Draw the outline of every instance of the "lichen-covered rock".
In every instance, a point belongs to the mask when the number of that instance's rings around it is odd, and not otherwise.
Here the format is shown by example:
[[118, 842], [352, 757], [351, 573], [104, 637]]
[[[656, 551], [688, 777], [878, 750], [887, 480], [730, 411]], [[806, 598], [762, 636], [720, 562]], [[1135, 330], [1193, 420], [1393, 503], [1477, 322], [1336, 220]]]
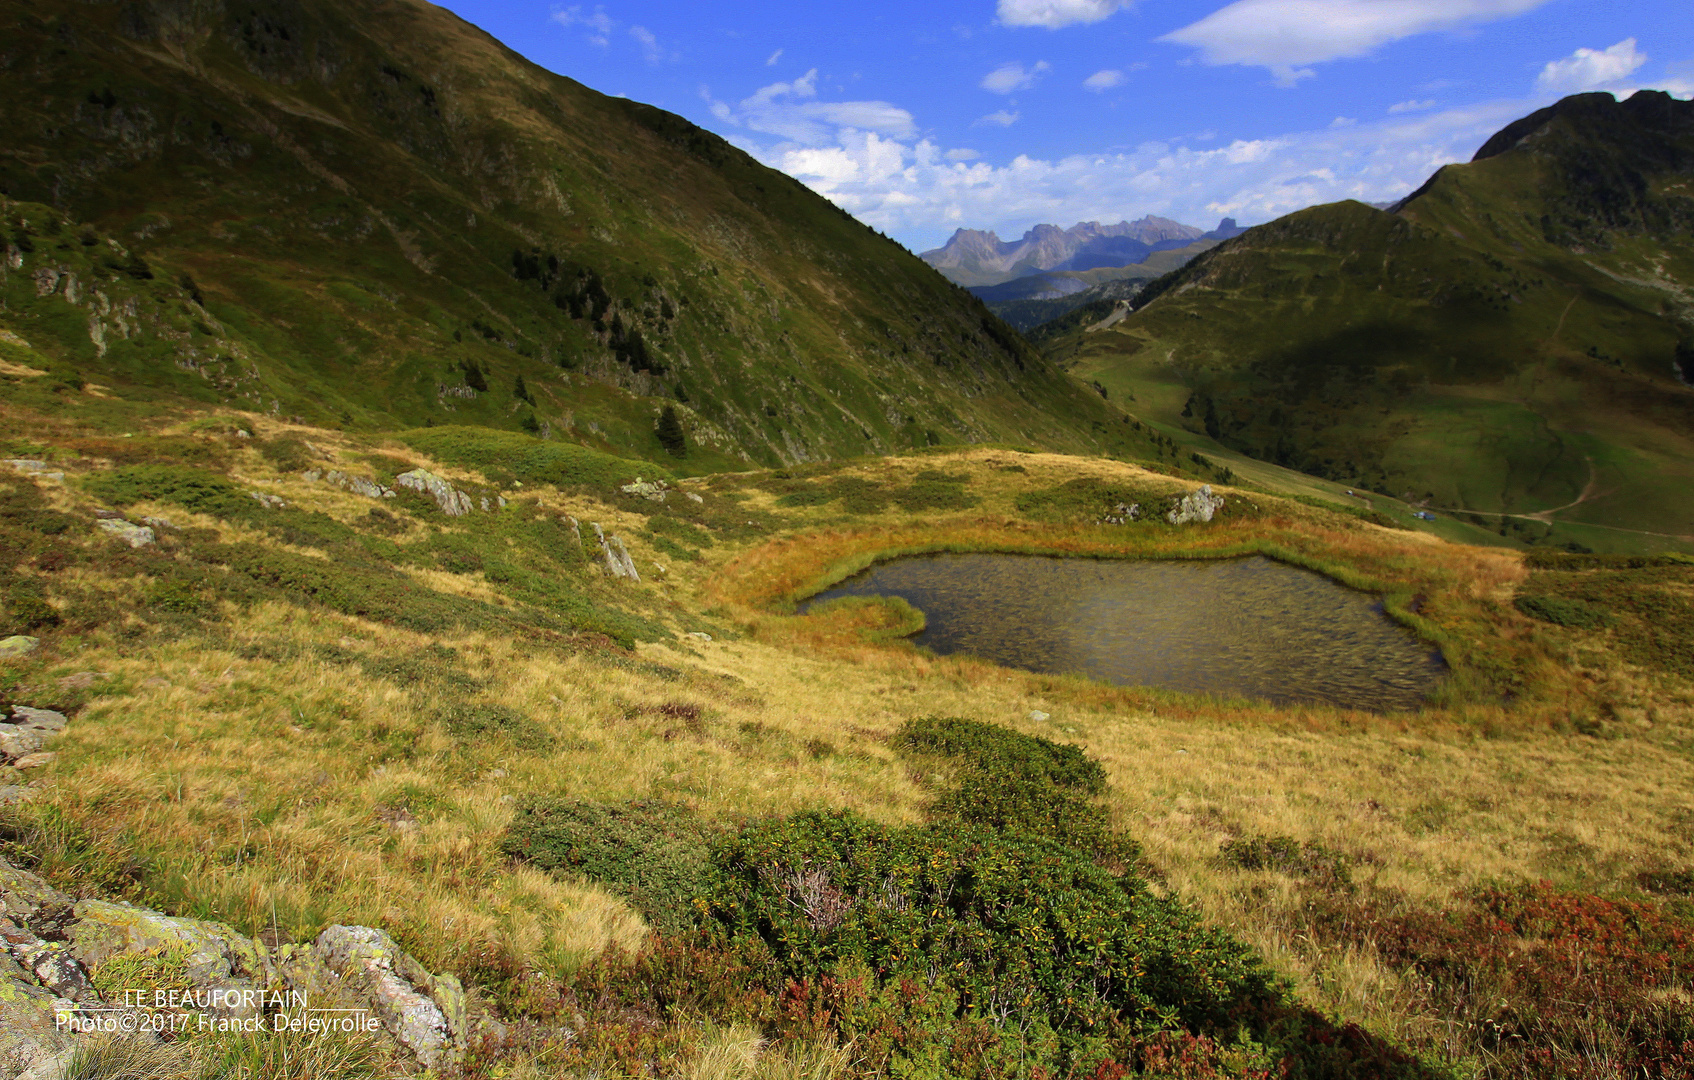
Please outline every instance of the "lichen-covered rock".
[[0, 858], [0, 914], [21, 922], [29, 922], [45, 909], [68, 910], [75, 904], [72, 898], [51, 886], [42, 877], [16, 867]]
[[472, 508], [470, 496], [454, 487], [443, 478], [427, 470], [417, 469], [396, 476], [396, 484], [426, 494], [435, 499], [441, 510], [450, 516], [462, 516], [469, 513]]
[[[427, 989], [437, 981], [384, 932], [368, 927], [334, 925], [321, 932], [314, 949], [329, 969], [345, 979], [370, 1001], [373, 1010], [392, 1034], [426, 1066], [433, 1067], [445, 1054], [453, 1033], [448, 1017], [436, 1000], [416, 989], [420, 984]], [[462, 992], [457, 1000], [462, 1025]], [[452, 979], [451, 989], [458, 990], [457, 981]]]
[[11, 724], [0, 724], [0, 759], [13, 760], [29, 755], [41, 749], [45, 743], [46, 736], [39, 731], [27, 730]]
[[281, 498], [273, 494], [249, 491], [248, 495], [261, 505], [268, 509], [278, 509], [285, 508], [288, 504]]
[[620, 490], [626, 493], [640, 496], [651, 501], [664, 502], [669, 489], [667, 484], [663, 481], [647, 482], [638, 477], [633, 483], [621, 486]]
[[96, 526], [103, 531], [128, 543], [133, 548], [138, 548], [155, 542], [156, 538], [154, 530], [150, 526], [137, 525], [123, 519], [101, 519], [96, 522]]
[[263, 947], [222, 924], [168, 916], [149, 909], [97, 900], [84, 900], [74, 907], [75, 922], [68, 930], [72, 956], [90, 969], [115, 956], [152, 950], [180, 951], [187, 975], [196, 989], [216, 995], [216, 1007], [208, 1011], [241, 1018], [261, 1012], [253, 1000], [241, 997], [246, 991], [262, 989], [272, 982], [276, 971]]
[[15, 706], [12, 711], [10, 723], [20, 728], [47, 734], [57, 733], [66, 727], [68, 720], [63, 714], [53, 710], [41, 709], [24, 706]]
[[25, 635], [13, 635], [0, 640], [0, 659], [21, 657], [34, 651], [39, 645], [39, 638]]
[[1209, 522], [1224, 505], [1224, 498], [1213, 493], [1209, 485], [1202, 485], [1198, 490], [1185, 495], [1167, 515], [1167, 519], [1173, 526], [1195, 522]]
[[54, 1058], [69, 1046], [70, 1041], [55, 1022], [56, 1014], [71, 1003], [61, 1001], [50, 991], [30, 981], [0, 975], [0, 1076], [18, 1076], [33, 1067]]

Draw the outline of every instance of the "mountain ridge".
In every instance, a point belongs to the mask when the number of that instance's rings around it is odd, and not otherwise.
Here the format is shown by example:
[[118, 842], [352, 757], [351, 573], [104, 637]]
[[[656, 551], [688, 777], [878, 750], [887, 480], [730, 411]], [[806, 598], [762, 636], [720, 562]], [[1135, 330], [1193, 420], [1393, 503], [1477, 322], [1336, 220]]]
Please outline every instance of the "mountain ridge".
[[987, 287], [1042, 272], [1062, 272], [1124, 267], [1140, 263], [1156, 252], [1184, 248], [1204, 239], [1222, 239], [1241, 231], [1232, 218], [1223, 218], [1218, 228], [1209, 232], [1165, 218], [1150, 215], [1105, 226], [1093, 221], [1081, 222], [1066, 229], [1050, 224], [1037, 224], [1015, 241], [1002, 241], [993, 230], [957, 229], [944, 246], [921, 253], [919, 257], [955, 282], [968, 287]]
[[1106, 445], [1062, 417], [1113, 418], [981, 306], [902, 249], [799, 184], [676, 115], [597, 92], [535, 66], [451, 13], [416, 0], [340, 5], [304, 0], [263, 11], [233, 3], [72, 4], [55, 10], [13, 0], [0, 5], [6, 47], [0, 89], [13, 104], [0, 124], [0, 190], [6, 200], [7, 326], [45, 355], [122, 394], [172, 394], [369, 428], [468, 422], [549, 433], [625, 454], [665, 457], [652, 427], [664, 404], [680, 409], [699, 463], [790, 462], [952, 442], [1008, 441], [1084, 450]]
[[1579, 95], [1502, 128], [1467, 164], [1446, 166], [1388, 212], [1351, 202], [1309, 208], [1247, 231], [1145, 287], [1132, 301], [1133, 313], [1106, 328], [1085, 316], [1046, 347], [1080, 377], [1099, 381], [1206, 446], [1220, 446], [1337, 481], [1472, 514], [1514, 538], [1612, 549], [1659, 535], [1694, 536], [1694, 508], [1673, 495], [1694, 481], [1694, 399], [1680, 365], [1694, 355], [1694, 304], [1685, 283], [1694, 280], [1694, 105], [1644, 90], [1621, 103], [1606, 95]]

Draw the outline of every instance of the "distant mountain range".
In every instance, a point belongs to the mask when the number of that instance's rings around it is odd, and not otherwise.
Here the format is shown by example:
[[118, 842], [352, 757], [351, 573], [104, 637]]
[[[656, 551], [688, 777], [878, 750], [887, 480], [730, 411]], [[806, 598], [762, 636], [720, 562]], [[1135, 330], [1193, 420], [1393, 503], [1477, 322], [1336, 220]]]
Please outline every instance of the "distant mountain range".
[[958, 229], [944, 246], [922, 253], [919, 257], [954, 282], [968, 287], [993, 286], [1043, 272], [1078, 272], [1138, 265], [1157, 252], [1186, 248], [1202, 240], [1222, 241], [1243, 232], [1230, 217], [1210, 232], [1161, 217], [1146, 216], [1136, 221], [1120, 221], [1116, 226], [1084, 221], [1066, 229], [1050, 224], [1036, 225], [1015, 242], [1002, 241], [994, 231]]

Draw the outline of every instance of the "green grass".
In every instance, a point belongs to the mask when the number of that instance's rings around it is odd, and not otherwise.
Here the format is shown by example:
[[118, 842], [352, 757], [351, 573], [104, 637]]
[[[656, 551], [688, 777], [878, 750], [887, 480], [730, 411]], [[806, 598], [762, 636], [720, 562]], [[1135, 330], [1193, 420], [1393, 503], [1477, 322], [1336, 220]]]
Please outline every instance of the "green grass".
[[1687, 544], [1694, 535], [1694, 507], [1676, 494], [1694, 483], [1694, 394], [1671, 378], [1671, 360], [1683, 331], [1667, 313], [1675, 302], [1656, 281], [1694, 269], [1694, 250], [1684, 232], [1620, 220], [1585, 248], [1522, 224], [1565, 213], [1588, 182], [1584, 154], [1615, 155], [1651, 176], [1660, 165], [1634, 159], [1629, 124], [1556, 123], [1559, 167], [1518, 151], [1447, 169], [1397, 217], [1351, 202], [1308, 209], [1252, 230], [1149, 286], [1131, 317], [1096, 335], [1062, 331], [1043, 341], [1049, 356], [1184, 444], [1221, 448], [1347, 487], [1427, 506], [1441, 517], [1462, 509], [1504, 515], [1555, 511], [1552, 531], [1504, 524], [1507, 543], [1571, 544], [1623, 551]]

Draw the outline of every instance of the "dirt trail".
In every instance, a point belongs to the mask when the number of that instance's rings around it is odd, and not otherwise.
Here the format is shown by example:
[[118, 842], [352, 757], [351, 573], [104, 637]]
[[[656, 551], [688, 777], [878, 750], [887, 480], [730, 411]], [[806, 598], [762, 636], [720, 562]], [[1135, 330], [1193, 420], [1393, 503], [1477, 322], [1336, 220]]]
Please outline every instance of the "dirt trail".
[[1597, 493], [1598, 483], [1598, 474], [1591, 457], [1585, 457], [1589, 470], [1589, 478], [1584, 488], [1576, 500], [1563, 506], [1519, 516], [1549, 524], [1553, 524], [1553, 515], [1577, 506], [1593, 497]]

